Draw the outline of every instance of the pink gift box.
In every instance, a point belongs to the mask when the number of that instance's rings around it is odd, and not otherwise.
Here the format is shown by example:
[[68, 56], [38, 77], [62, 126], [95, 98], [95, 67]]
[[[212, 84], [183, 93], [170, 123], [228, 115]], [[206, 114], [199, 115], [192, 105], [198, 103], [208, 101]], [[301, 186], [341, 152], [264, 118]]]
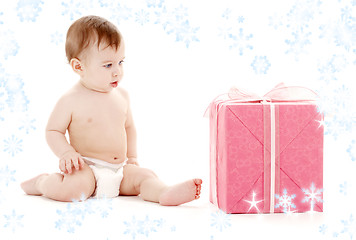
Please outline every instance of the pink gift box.
[[288, 99], [282, 102], [273, 101], [230, 99], [226, 100], [216, 100], [210, 106], [210, 201], [226, 213], [280, 213], [317, 211], [323, 212], [323, 126], [323, 115], [318, 110], [314, 102], [301, 100], [301, 101]]

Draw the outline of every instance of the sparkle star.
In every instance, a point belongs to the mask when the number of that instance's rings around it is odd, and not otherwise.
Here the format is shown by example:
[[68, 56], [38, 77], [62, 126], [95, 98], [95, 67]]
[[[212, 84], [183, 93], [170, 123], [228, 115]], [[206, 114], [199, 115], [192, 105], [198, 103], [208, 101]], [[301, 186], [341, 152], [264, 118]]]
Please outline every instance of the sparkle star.
[[255, 198], [256, 194], [254, 191], [252, 194], [252, 201], [244, 200], [244, 201], [249, 203], [250, 204], [250, 208], [248, 209], [248, 213], [252, 208], [256, 208], [257, 212], [260, 213], [259, 208], [258, 210], [257, 204], [263, 201], [263, 200], [256, 201]]

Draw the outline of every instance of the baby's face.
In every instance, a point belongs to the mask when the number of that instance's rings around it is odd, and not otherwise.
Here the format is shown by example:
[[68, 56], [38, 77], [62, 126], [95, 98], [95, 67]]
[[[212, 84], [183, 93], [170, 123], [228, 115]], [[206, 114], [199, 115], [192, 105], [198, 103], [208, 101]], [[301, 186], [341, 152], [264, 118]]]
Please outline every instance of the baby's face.
[[82, 61], [82, 67], [81, 82], [88, 88], [95, 91], [104, 92], [109, 92], [113, 89], [117, 87], [123, 76], [123, 63], [125, 56], [125, 48], [124, 43], [122, 40], [120, 46], [117, 51], [113, 47], [108, 47], [104, 44], [100, 44], [99, 49], [96, 43], [89, 46], [86, 50], [84, 59]]

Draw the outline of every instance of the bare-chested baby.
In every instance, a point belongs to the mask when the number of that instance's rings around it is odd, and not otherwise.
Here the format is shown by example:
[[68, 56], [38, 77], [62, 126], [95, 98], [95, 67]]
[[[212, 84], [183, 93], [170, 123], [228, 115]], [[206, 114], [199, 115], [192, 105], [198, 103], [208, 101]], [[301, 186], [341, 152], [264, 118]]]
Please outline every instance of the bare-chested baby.
[[[202, 179], [194, 179], [172, 186], [165, 185], [151, 170], [140, 167], [137, 161], [136, 144], [136, 132], [129, 101], [128, 93], [118, 86], [123, 76], [123, 64], [125, 57], [125, 44], [119, 31], [112, 23], [100, 17], [94, 16], [85, 16], [74, 22], [67, 32], [66, 45], [66, 54], [71, 67], [80, 77], [79, 82], [60, 98], [49, 119], [46, 131], [47, 142], [52, 150], [59, 158], [59, 167], [62, 173], [43, 174], [22, 183], [21, 187], [28, 195], [41, 195], [54, 200], [63, 201], [83, 200], [92, 196], [103, 197], [115, 197], [119, 195], [140, 195], [142, 199], [166, 205], [179, 205], [199, 198], [201, 189]], [[70, 144], [65, 137], [67, 130]]]

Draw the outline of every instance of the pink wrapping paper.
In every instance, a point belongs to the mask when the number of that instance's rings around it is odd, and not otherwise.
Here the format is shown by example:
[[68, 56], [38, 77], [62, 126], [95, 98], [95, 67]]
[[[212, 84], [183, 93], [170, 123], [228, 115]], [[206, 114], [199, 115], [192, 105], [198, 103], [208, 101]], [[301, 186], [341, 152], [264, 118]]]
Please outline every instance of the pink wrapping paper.
[[[279, 102], [275, 101], [269, 102], [254, 99], [252, 102], [228, 99], [227, 101], [214, 101], [210, 107], [210, 137], [211, 141], [210, 156], [211, 175], [210, 184], [210, 201], [227, 213], [266, 213], [323, 211], [322, 191], [323, 187], [323, 128], [322, 123], [323, 117], [313, 102], [301, 100], [299, 101], [290, 99], [286, 102]], [[275, 154], [271, 165], [271, 135], [275, 135], [274, 144]], [[273, 122], [274, 130], [271, 134], [271, 104], [273, 104]], [[274, 174], [272, 170], [274, 164]]]

